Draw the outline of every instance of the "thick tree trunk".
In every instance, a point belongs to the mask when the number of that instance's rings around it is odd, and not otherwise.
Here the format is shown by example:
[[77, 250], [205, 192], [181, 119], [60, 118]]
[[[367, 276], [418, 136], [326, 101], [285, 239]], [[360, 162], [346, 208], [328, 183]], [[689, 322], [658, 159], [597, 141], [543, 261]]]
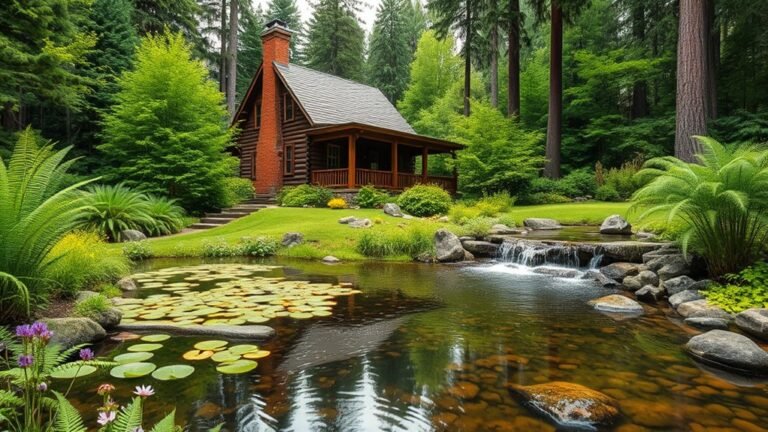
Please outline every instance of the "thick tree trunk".
[[553, 0], [551, 10], [550, 68], [550, 83], [546, 149], [547, 162], [544, 169], [544, 175], [551, 178], [560, 178], [560, 163], [562, 115], [562, 66], [563, 32], [562, 9], [557, 1]]
[[230, 0], [230, 11], [229, 22], [230, 26], [228, 46], [227, 67], [228, 71], [227, 78], [227, 107], [231, 117], [235, 115], [236, 96], [237, 64], [238, 34], [238, 0]]
[[717, 75], [719, 67], [720, 55], [720, 29], [715, 20], [715, 0], [707, 0], [706, 16], [707, 52], [707, 120], [717, 119], [718, 102], [717, 104]]
[[675, 156], [684, 161], [692, 162], [696, 161], [695, 155], [701, 151], [701, 147], [692, 137], [696, 135], [705, 135], [707, 131], [707, 43], [705, 3], [700, 0], [680, 0], [679, 34], [678, 38], [677, 59], [676, 120]]
[[226, 51], [227, 43], [227, 33], [226, 28], [227, 18], [227, 0], [221, 0], [220, 32], [219, 36], [220, 42], [220, 58], [219, 71], [220, 91], [225, 94], [227, 90], [227, 69], [226, 65], [227, 49]]
[[[633, 86], [631, 111], [630, 118], [634, 119], [647, 116], [649, 112], [647, 90], [647, 84], [645, 80], [640, 80], [635, 82]], [[641, 45], [644, 45], [645, 37], [645, 29], [646, 25], [645, 18], [645, 8], [643, 3], [637, 3], [632, 10], [632, 30], [635, 41]]]
[[519, 116], [520, 112], [520, 19], [519, 0], [509, 0], [509, 20], [510, 18], [508, 37], [508, 101], [507, 108], [508, 116]]
[[466, 118], [470, 115], [470, 104], [471, 82], [471, 50], [472, 28], [471, 9], [472, 5], [471, 0], [467, 0], [466, 5], [466, 29], [465, 48], [464, 46], [465, 53], [464, 88], [464, 106], [463, 113]]
[[490, 73], [490, 102], [492, 107], [498, 107], [498, 51], [499, 47], [498, 38], [498, 26], [494, 24], [491, 30], [491, 46]]

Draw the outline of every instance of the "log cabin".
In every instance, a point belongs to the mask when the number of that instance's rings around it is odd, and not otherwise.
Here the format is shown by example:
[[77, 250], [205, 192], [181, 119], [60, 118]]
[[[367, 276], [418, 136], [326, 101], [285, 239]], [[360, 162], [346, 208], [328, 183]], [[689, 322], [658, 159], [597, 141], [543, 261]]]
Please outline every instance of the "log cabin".
[[454, 154], [462, 145], [417, 134], [384, 95], [376, 88], [288, 62], [291, 33], [281, 20], [273, 20], [267, 24], [262, 36], [263, 62], [256, 72], [232, 121], [240, 127], [236, 150], [240, 159], [240, 177], [252, 179], [257, 199], [270, 200], [284, 186], [307, 184], [319, 185], [345, 193], [353, 193], [363, 186], [372, 185], [377, 188], [398, 191], [419, 183], [438, 184], [453, 194], [457, 189], [457, 177], [455, 172], [450, 176], [428, 175], [428, 157], [437, 154]]

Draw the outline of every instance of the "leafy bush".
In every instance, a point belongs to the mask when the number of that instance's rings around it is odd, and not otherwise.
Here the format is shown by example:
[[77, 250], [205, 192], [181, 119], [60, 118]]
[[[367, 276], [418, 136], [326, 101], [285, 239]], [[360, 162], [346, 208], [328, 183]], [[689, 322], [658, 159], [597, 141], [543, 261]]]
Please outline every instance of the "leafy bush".
[[443, 189], [436, 185], [417, 185], [405, 190], [398, 198], [398, 203], [401, 208], [408, 213], [419, 217], [430, 216], [447, 213], [451, 206], [452, 201], [450, 195]]
[[234, 177], [229, 177], [224, 180], [224, 200], [223, 207], [230, 207], [253, 198], [254, 190], [252, 181], [246, 178]]
[[150, 223], [142, 225], [142, 229], [150, 236], [157, 236], [173, 234], [180, 231], [185, 225], [184, 209], [177, 205], [175, 200], [165, 198], [153, 195], [145, 195], [145, 202], [147, 213], [151, 219]]
[[239, 251], [237, 247], [231, 245], [221, 238], [216, 238], [218, 239], [207, 240], [202, 243], [202, 256], [216, 258], [236, 256], [239, 255]]
[[433, 239], [434, 233], [429, 230], [422, 227], [412, 226], [405, 230], [391, 232], [375, 230], [366, 230], [357, 242], [356, 249], [359, 253], [365, 256], [379, 258], [406, 255], [415, 258], [423, 254], [427, 254], [434, 255], [434, 250]]
[[60, 240], [49, 254], [49, 258], [52, 262], [44, 274], [45, 278], [50, 281], [53, 290], [66, 295], [72, 295], [81, 290], [92, 288], [101, 283], [115, 281], [130, 271], [130, 262], [124, 255], [109, 248], [99, 235], [93, 232], [74, 231]]
[[594, 196], [596, 192], [597, 186], [595, 175], [590, 169], [580, 169], [571, 172], [558, 181], [558, 192], [569, 197], [586, 196]]
[[111, 298], [120, 297], [122, 296], [122, 290], [114, 284], [102, 284], [97, 288], [97, 292], [101, 293], [104, 296], [111, 299]]
[[711, 274], [717, 276], [736, 272], [756, 261], [765, 245], [768, 235], [768, 151], [748, 146], [727, 148], [711, 138], [695, 137], [703, 149], [697, 156], [699, 164], [687, 163], [672, 157], [655, 158], [648, 161], [639, 175], [650, 181], [633, 196], [633, 206], [650, 208], [641, 215], [641, 219], [654, 214], [665, 214], [668, 223], [680, 222], [685, 229], [679, 239], [684, 250], [693, 249], [703, 257]]
[[460, 225], [466, 223], [468, 220], [479, 217], [481, 214], [481, 210], [474, 206], [469, 206], [465, 204], [459, 203], [452, 206], [449, 211], [448, 216], [452, 222]]
[[373, 186], [368, 185], [361, 188], [355, 198], [355, 203], [362, 208], [377, 208], [386, 203], [389, 198], [389, 194], [378, 190]]
[[287, 207], [302, 207], [306, 206], [323, 208], [333, 198], [333, 194], [331, 190], [323, 187], [305, 184], [293, 187], [284, 187], [277, 196], [278, 204]]
[[496, 216], [501, 213], [509, 212], [513, 207], [515, 202], [515, 198], [510, 196], [508, 192], [502, 191], [491, 195], [487, 195], [480, 199], [475, 206], [479, 211], [480, 215], [490, 217]]
[[104, 235], [111, 241], [121, 241], [121, 231], [130, 230], [137, 230], [142, 231], [146, 227], [152, 225], [153, 221], [148, 208], [146, 195], [137, 192], [122, 184], [116, 185], [95, 185], [90, 187], [85, 195], [86, 209], [81, 221], [82, 228], [88, 230], [94, 230]]
[[0, 322], [30, 315], [30, 305], [40, 305], [45, 303], [48, 284], [41, 276], [46, 273], [55, 262], [50, 253], [56, 244], [77, 225], [78, 220], [82, 215], [83, 199], [75, 190], [85, 183], [80, 183], [62, 189], [60, 181], [73, 162], [63, 162], [70, 148], [57, 151], [48, 143], [39, 149], [34, 133], [28, 128], [20, 134], [18, 142], [8, 163], [0, 159]]
[[525, 196], [524, 201], [527, 204], [531, 205], [554, 204], [567, 203], [572, 202], [572, 199], [562, 195], [556, 193], [538, 192]]
[[708, 301], [717, 305], [731, 313], [738, 313], [751, 308], [768, 308], [768, 262], [759, 262], [735, 274], [726, 275], [725, 279], [729, 283], [713, 285], [703, 292]]
[[516, 226], [516, 222], [514, 217], [510, 214], [502, 214], [498, 218], [497, 223], [505, 225], [510, 228]]
[[123, 244], [122, 250], [124, 255], [131, 260], [138, 261], [151, 258], [154, 254], [146, 241], [134, 241]]
[[75, 306], [75, 313], [80, 316], [90, 318], [94, 318], [111, 308], [111, 302], [107, 297], [101, 294], [98, 294], [87, 298], [79, 302]]
[[327, 206], [332, 209], [344, 209], [348, 206], [347, 205], [346, 201], [342, 198], [334, 198], [329, 201], [328, 200]]
[[610, 186], [617, 192], [619, 199], [614, 201], [629, 199], [636, 190], [642, 186], [642, 178], [635, 175], [642, 169], [643, 161], [642, 156], [636, 158], [623, 164], [618, 168], [612, 168], [605, 170], [599, 162], [595, 166], [595, 176], [598, 187], [606, 185]]
[[620, 195], [616, 190], [614, 186], [609, 184], [601, 185], [597, 190], [595, 197], [597, 200], [602, 201], [614, 202], [623, 201]]
[[273, 239], [266, 237], [261, 237], [253, 238], [245, 237], [240, 240], [240, 245], [238, 249], [239, 255], [262, 257], [275, 255], [279, 247], [279, 242]]
[[460, 231], [461, 235], [465, 235], [480, 238], [488, 235], [493, 225], [497, 223], [497, 219], [488, 217], [478, 217], [467, 220], [461, 227]]

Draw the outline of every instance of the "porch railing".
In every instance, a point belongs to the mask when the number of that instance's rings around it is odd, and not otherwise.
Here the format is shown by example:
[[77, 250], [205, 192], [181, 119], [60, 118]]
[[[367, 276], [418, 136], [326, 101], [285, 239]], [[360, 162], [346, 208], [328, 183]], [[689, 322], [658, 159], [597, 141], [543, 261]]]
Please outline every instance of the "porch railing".
[[[378, 188], [387, 189], [393, 189], [393, 173], [389, 171], [362, 169], [355, 169], [355, 187], [361, 187], [367, 185], [373, 185]], [[344, 188], [349, 187], [349, 172], [348, 168], [335, 169], [317, 170], [312, 171], [311, 179], [312, 183], [322, 186], [334, 188]], [[426, 176], [426, 183], [438, 185], [450, 192], [455, 194], [457, 186], [455, 178], [446, 176]], [[402, 189], [413, 186], [417, 184], [424, 183], [424, 179], [421, 174], [403, 173], [398, 173], [398, 180], [397, 189]]]
[[312, 171], [312, 183], [315, 184], [328, 187], [348, 187], [348, 169], [344, 168], [345, 169], [337, 169], [315, 170]]

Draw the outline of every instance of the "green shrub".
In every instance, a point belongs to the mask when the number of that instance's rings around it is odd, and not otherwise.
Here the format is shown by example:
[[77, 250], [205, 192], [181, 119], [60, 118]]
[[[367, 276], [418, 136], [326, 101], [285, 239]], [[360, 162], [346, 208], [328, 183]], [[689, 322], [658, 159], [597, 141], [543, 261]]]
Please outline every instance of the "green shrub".
[[508, 192], [504, 191], [489, 195], [487, 195], [480, 199], [474, 206], [480, 210], [480, 215], [490, 217], [494, 217], [501, 213], [505, 213], [511, 211], [515, 202], [515, 198], [510, 196]]
[[595, 196], [597, 188], [597, 185], [594, 173], [588, 169], [580, 169], [571, 172], [558, 181], [558, 192], [569, 197], [586, 196]]
[[530, 205], [553, 204], [568, 203], [573, 201], [565, 196], [555, 193], [538, 192], [526, 196], [524, 202]]
[[237, 177], [229, 177], [224, 180], [224, 207], [230, 207], [253, 198], [254, 190], [252, 181], [249, 179]]
[[634, 159], [623, 164], [618, 168], [612, 168], [605, 170], [599, 162], [595, 166], [595, 176], [598, 187], [606, 185], [611, 186], [617, 193], [620, 198], [616, 201], [629, 199], [635, 191], [643, 185], [642, 180], [637, 174], [643, 166], [643, 158], [639, 156]]
[[703, 292], [708, 301], [721, 307], [729, 313], [738, 313], [751, 308], [768, 308], [768, 262], [759, 262], [741, 271], [737, 274], [731, 274], [724, 276], [728, 283], [713, 285]]
[[539, 177], [531, 180], [528, 188], [526, 191], [526, 195], [531, 195], [539, 193], [559, 193], [558, 181], [547, 177]]
[[202, 256], [216, 258], [236, 256], [239, 255], [239, 248], [228, 243], [223, 238], [216, 238], [218, 239], [207, 240], [202, 243]]
[[424, 227], [411, 226], [406, 230], [390, 232], [381, 231], [372, 229], [365, 231], [358, 241], [356, 249], [359, 253], [365, 256], [379, 258], [406, 255], [415, 258], [421, 255], [426, 254], [434, 255], [434, 250], [433, 239], [434, 233]]
[[595, 197], [597, 200], [602, 201], [614, 202], [623, 201], [620, 195], [616, 190], [615, 187], [609, 184], [601, 185], [597, 190]]
[[101, 293], [104, 296], [111, 299], [111, 298], [122, 297], [122, 290], [114, 284], [103, 284], [97, 288], [97, 292]]
[[323, 187], [304, 184], [299, 186], [283, 188], [277, 197], [279, 205], [287, 207], [302, 207], [306, 206], [324, 208], [329, 201], [333, 198], [333, 194], [331, 190]]
[[389, 198], [389, 194], [378, 190], [373, 186], [368, 185], [361, 188], [355, 198], [354, 202], [361, 208], [378, 208], [385, 204]]
[[436, 185], [417, 185], [405, 190], [398, 198], [398, 204], [405, 212], [418, 217], [430, 216], [447, 213], [451, 206], [452, 200], [450, 194], [440, 187]]
[[185, 225], [184, 209], [177, 205], [175, 200], [165, 198], [153, 195], [147, 195], [145, 201], [147, 212], [151, 219], [151, 223], [140, 226], [148, 235], [154, 236], [169, 235], [180, 231]]
[[133, 261], [138, 261], [146, 259], [153, 257], [153, 253], [151, 249], [146, 241], [134, 241], [123, 244], [122, 249], [124, 255], [128, 258]]
[[516, 226], [516, 222], [514, 217], [510, 214], [503, 214], [498, 217], [498, 221], [497, 223], [505, 225], [510, 228]]
[[239, 255], [262, 257], [275, 255], [279, 247], [279, 242], [273, 239], [266, 237], [259, 237], [255, 238], [245, 237], [240, 240], [240, 244], [238, 249]]
[[111, 307], [111, 301], [105, 296], [101, 294], [96, 294], [81, 301], [76, 304], [74, 309], [76, 314], [83, 317], [93, 318], [106, 311]]
[[91, 186], [85, 196], [87, 205], [84, 216], [81, 220], [83, 229], [96, 231], [104, 235], [111, 241], [120, 241], [121, 232], [127, 230], [138, 230], [144, 232], [145, 227], [151, 225], [153, 221], [148, 208], [146, 195], [135, 191], [122, 184], [116, 185], [97, 185]]
[[499, 221], [497, 219], [488, 217], [478, 217], [467, 220], [461, 227], [460, 231], [461, 235], [473, 236], [478, 238], [487, 236], [490, 233], [491, 227]]
[[464, 204], [459, 203], [452, 206], [449, 211], [448, 216], [452, 222], [460, 225], [471, 219], [479, 217], [481, 212], [477, 207], [471, 206]]
[[52, 263], [43, 276], [50, 281], [53, 291], [67, 295], [72, 295], [81, 290], [93, 288], [99, 284], [106, 282], [113, 282], [130, 272], [130, 262], [125, 256], [108, 247], [99, 235], [93, 232], [76, 231], [67, 235], [59, 241], [49, 254]]

